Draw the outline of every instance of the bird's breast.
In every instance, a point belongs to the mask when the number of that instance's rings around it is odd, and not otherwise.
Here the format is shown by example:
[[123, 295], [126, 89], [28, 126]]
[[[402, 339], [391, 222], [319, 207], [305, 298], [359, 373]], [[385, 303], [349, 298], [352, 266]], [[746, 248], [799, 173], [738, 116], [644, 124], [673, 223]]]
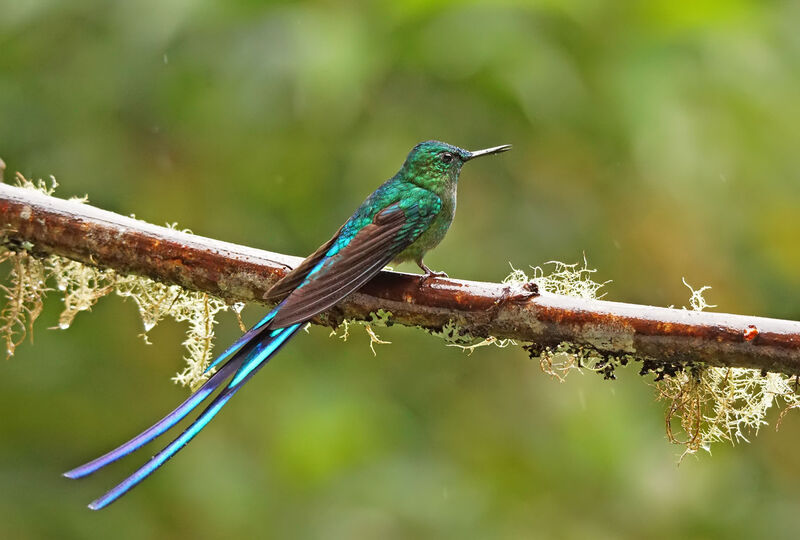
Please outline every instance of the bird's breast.
[[425, 253], [439, 244], [446, 234], [454, 218], [456, 207], [456, 201], [455, 192], [452, 195], [440, 197], [442, 201], [442, 207], [425, 232], [395, 258], [393, 262], [417, 261], [424, 257]]

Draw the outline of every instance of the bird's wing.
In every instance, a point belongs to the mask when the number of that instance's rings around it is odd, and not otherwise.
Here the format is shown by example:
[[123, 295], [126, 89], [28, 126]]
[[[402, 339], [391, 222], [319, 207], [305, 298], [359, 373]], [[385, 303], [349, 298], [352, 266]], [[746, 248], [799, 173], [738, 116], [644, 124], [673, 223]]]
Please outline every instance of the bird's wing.
[[310, 255], [271, 287], [265, 296], [264, 300], [277, 300], [284, 297], [301, 284], [313, 267], [321, 261], [337, 239], [345, 226], [343, 226], [335, 233], [331, 239], [319, 247], [315, 252]]
[[287, 296], [278, 312], [269, 324], [269, 328], [284, 328], [294, 324], [304, 322], [329, 308], [360, 287], [375, 275], [387, 264], [412, 243], [428, 228], [442, 207], [441, 199], [432, 192], [419, 188], [414, 188], [413, 196], [404, 198], [388, 205], [376, 214], [371, 222], [349, 234], [348, 222], [325, 253], [308, 272], [301, 283]]

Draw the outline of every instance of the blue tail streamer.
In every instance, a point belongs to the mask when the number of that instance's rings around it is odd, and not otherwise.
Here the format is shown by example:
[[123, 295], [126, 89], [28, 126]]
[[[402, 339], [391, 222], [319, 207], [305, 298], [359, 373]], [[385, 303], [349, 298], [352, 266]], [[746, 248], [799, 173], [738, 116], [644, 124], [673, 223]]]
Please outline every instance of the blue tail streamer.
[[[214, 389], [218, 388], [224, 379], [230, 376], [234, 369], [237, 369], [233, 378], [226, 388], [216, 396], [208, 406], [184, 432], [129, 477], [89, 505], [89, 509], [98, 510], [112, 503], [168, 461], [201, 431], [231, 398], [289, 339], [299, 329], [300, 323], [285, 328], [274, 330], [270, 333], [269, 338], [258, 344], [241, 359], [235, 357], [221, 368], [211, 379], [219, 375], [221, 379], [215, 383]], [[116, 452], [134, 442], [148, 432], [144, 433], [116, 450], [74, 471], [80, 471]], [[90, 473], [133, 450], [133, 448], [100, 464], [84, 474], [70, 477], [79, 477]], [[192, 409], [206, 398], [212, 388], [183, 414], [182, 419]], [[157, 434], [151, 436], [148, 441], [170, 428], [166, 427]], [[193, 396], [202, 392], [201, 387]], [[173, 426], [179, 420], [175, 420], [169, 427]], [[157, 428], [161, 423], [150, 429]]]

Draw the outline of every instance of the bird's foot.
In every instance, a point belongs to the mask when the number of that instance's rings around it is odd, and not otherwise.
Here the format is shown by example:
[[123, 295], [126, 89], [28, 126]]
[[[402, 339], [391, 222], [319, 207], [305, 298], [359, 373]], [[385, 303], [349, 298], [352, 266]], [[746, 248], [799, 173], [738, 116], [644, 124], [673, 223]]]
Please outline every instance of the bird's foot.
[[435, 271], [427, 271], [425, 275], [426, 279], [429, 278], [434, 277], [447, 278], [449, 277], [447, 273], [442, 271], [439, 272]]
[[448, 278], [449, 276], [444, 272], [437, 272], [430, 269], [421, 259], [417, 262], [418, 266], [426, 273], [421, 277], [421, 285], [427, 281], [432, 278]]
[[435, 278], [449, 278], [448, 274], [444, 272], [438, 272], [430, 270], [424, 274], [420, 276], [420, 285], [424, 284], [429, 280]]

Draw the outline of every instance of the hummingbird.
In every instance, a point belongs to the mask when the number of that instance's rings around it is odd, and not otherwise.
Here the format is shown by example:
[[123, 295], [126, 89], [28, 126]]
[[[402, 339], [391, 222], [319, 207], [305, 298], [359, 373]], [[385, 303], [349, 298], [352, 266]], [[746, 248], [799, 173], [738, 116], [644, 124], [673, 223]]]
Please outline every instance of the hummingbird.
[[447, 274], [432, 271], [423, 261], [425, 254], [441, 242], [454, 219], [456, 204], [457, 183], [463, 164], [478, 157], [496, 154], [509, 150], [510, 144], [474, 151], [469, 151], [443, 142], [431, 140], [417, 144], [410, 152], [399, 171], [371, 193], [332, 237], [271, 287], [264, 299], [279, 302], [271, 311], [210, 363], [205, 373], [212, 373], [206, 382], [174, 410], [146, 430], [113, 450], [63, 474], [72, 479], [84, 477], [137, 450], [174, 427], [216, 391], [222, 388], [188, 428], [131, 475], [89, 505], [92, 510], [102, 509], [122, 496], [169, 460], [200, 432], [244, 384], [276, 354], [305, 323], [315, 316], [327, 310], [357, 290], [391, 262], [414, 261], [424, 272], [423, 280]]

